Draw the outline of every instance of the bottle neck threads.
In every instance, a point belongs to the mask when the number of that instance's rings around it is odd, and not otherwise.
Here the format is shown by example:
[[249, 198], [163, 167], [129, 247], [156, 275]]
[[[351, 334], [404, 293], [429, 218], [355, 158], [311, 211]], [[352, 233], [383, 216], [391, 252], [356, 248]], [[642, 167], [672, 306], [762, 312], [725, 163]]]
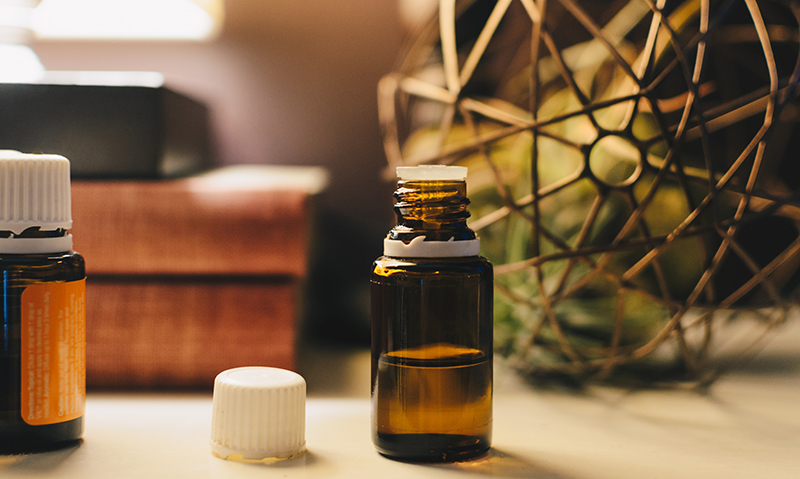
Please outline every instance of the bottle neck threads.
[[390, 233], [390, 238], [408, 242], [419, 236], [424, 236], [426, 241], [458, 241], [475, 239], [477, 235], [468, 227], [466, 222], [470, 215], [467, 209], [469, 201], [466, 195], [466, 183], [462, 181], [405, 181], [401, 180], [394, 195], [396, 200], [395, 209], [398, 223]]
[[[396, 202], [394, 207], [397, 218], [397, 224], [389, 233], [384, 242], [384, 255], [396, 257], [452, 257], [473, 256], [479, 254], [479, 241], [474, 231], [467, 226], [469, 200], [466, 195], [466, 181], [462, 178], [413, 178], [409, 179], [400, 177], [394, 195]], [[432, 170], [437, 174], [443, 170]], [[431, 170], [422, 170], [426, 173]]]

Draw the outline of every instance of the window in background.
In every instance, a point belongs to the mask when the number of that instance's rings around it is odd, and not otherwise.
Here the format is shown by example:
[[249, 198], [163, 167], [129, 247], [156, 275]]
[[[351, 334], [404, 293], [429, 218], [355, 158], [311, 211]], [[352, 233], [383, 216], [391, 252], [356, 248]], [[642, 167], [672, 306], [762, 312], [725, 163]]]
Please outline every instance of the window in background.
[[51, 39], [114, 39], [137, 40], [209, 40], [215, 38], [221, 28], [224, 15], [224, 0], [41, 0], [33, 14], [32, 26], [37, 37]]
[[34, 37], [52, 39], [170, 40], [205, 41], [214, 39], [220, 32], [224, 16], [224, 0], [0, 0], [0, 82], [36, 82], [43, 78], [45, 70], [38, 58], [29, 45]]

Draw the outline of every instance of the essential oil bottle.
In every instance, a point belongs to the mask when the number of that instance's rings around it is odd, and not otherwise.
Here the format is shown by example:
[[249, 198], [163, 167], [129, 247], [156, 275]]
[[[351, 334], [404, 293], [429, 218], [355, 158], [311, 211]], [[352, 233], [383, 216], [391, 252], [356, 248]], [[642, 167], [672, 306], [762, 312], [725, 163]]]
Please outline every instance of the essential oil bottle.
[[372, 440], [380, 454], [400, 460], [438, 462], [460, 461], [484, 454], [491, 445], [493, 375], [493, 272], [490, 262], [479, 255], [479, 240], [467, 224], [466, 168], [453, 166], [397, 167], [398, 180], [395, 209], [398, 222], [384, 241], [384, 255], [375, 261], [371, 282], [372, 361], [371, 372]]
[[85, 269], [83, 257], [72, 251], [70, 188], [70, 165], [66, 158], [54, 155], [33, 155], [0, 149], [0, 314], [0, 454], [48, 450], [76, 443], [83, 433], [85, 396]]

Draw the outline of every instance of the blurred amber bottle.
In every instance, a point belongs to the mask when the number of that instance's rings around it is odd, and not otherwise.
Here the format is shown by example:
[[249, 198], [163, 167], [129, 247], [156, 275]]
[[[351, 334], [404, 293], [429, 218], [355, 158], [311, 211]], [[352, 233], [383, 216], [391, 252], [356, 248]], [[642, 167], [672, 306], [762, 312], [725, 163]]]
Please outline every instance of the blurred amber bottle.
[[55, 155], [30, 155], [9, 151], [0, 151], [0, 309], [2, 316], [0, 327], [0, 453], [35, 452], [75, 443], [82, 436], [85, 396], [85, 268], [83, 257], [72, 251], [72, 236], [67, 232], [71, 225], [69, 160]]

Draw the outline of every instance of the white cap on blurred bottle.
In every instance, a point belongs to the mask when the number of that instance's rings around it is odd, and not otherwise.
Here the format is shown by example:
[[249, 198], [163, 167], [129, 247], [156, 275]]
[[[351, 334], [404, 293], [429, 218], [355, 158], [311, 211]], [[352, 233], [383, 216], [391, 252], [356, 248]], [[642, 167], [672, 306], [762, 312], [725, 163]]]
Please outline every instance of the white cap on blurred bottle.
[[12, 233], [10, 236], [0, 238], [0, 253], [22, 254], [27, 253], [47, 253], [72, 250], [72, 236], [65, 232], [72, 227], [70, 181], [70, 164], [68, 159], [60, 155], [27, 154], [11, 150], [0, 150], [0, 232]]

